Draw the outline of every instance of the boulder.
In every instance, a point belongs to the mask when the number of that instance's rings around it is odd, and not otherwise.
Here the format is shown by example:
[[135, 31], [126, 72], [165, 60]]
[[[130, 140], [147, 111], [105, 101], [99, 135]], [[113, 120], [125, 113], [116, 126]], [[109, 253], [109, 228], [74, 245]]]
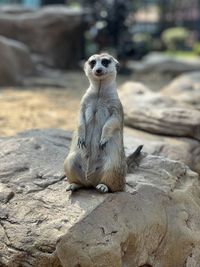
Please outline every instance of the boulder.
[[130, 155], [135, 148], [142, 144], [143, 144], [143, 151], [149, 154], [166, 157], [172, 160], [180, 161], [184, 163], [190, 167], [190, 169], [200, 174], [200, 142], [196, 140], [190, 138], [176, 137], [165, 136], [161, 135], [148, 133], [143, 131], [127, 127], [126, 126], [124, 130], [125, 134], [124, 143], [127, 156]]
[[163, 95], [169, 96], [181, 103], [185, 103], [193, 106], [196, 108], [200, 109], [200, 72], [196, 71], [198, 72], [193, 72], [185, 74], [183, 74], [173, 80], [172, 81], [169, 85], [165, 86], [161, 91]]
[[22, 14], [13, 14], [3, 13], [0, 17], [0, 34], [24, 43], [29, 47], [34, 56], [35, 61], [38, 62], [43, 63], [51, 67], [66, 68], [77, 66], [81, 56], [82, 40], [81, 42], [82, 35], [83, 17], [84, 13], [83, 10], [76, 8], [68, 8], [64, 6], [49, 6], [30, 12], [26, 12]]
[[102, 195], [94, 190], [81, 190], [74, 194], [65, 191], [67, 184], [63, 171], [63, 162], [68, 150], [72, 135], [62, 130], [49, 129], [47, 130], [33, 130], [22, 133], [14, 137], [0, 138], [0, 266], [6, 267], [15, 266], [56, 267], [117, 267], [126, 266], [135, 267], [142, 266], [167, 267], [171, 266], [182, 267], [198, 267], [200, 260], [200, 239], [199, 235], [200, 227], [199, 219], [200, 215], [200, 188], [198, 175], [182, 163], [161, 157], [150, 155], [142, 154], [138, 161], [138, 166], [133, 161], [127, 177], [126, 192]]
[[[199, 236], [196, 235], [199, 230], [199, 202], [198, 193], [199, 187], [196, 175], [188, 170], [184, 166], [163, 158], [152, 156], [148, 156], [143, 158], [138, 169], [131, 175], [127, 179], [127, 192], [123, 193], [108, 195], [104, 201], [82, 220], [76, 224], [59, 240], [56, 250], [63, 267], [73, 267], [77, 266], [86, 267], [108, 267], [115, 267], [128, 266], [133, 267], [144, 266], [165, 267], [174, 266], [179, 267], [188, 266], [198, 266], [200, 258], [200, 249]], [[192, 203], [195, 194], [197, 199]]]
[[133, 82], [128, 82], [121, 86], [119, 94], [124, 108], [125, 121], [125, 125], [140, 129], [153, 133], [166, 135], [187, 137], [191, 137], [195, 139], [200, 140], [200, 111], [194, 108], [189, 105], [183, 104], [170, 97], [164, 96], [159, 92], [152, 92], [146, 87], [141, 84]]
[[0, 69], [0, 86], [5, 85], [13, 85], [20, 84], [22, 81], [23, 77], [30, 75], [34, 72], [34, 65], [31, 59], [31, 58], [28, 47], [20, 42], [9, 39], [2, 36], [0, 36], [0, 56], [1, 60]]
[[135, 62], [132, 66], [133, 70], [137, 73], [141, 73], [145, 74], [152, 73], [167, 74], [172, 76], [176, 76], [183, 73], [190, 71], [195, 71], [200, 70], [200, 61], [198, 60], [192, 60], [194, 61], [176, 58], [173, 56], [166, 55], [162, 53], [154, 52], [152, 52], [146, 56], [139, 62]]

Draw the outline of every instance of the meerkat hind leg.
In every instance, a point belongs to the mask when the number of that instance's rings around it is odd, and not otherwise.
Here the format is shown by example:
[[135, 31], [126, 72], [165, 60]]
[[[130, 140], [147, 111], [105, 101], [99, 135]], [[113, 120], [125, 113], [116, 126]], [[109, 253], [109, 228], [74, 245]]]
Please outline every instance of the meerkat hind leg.
[[81, 184], [71, 183], [71, 185], [70, 183], [66, 189], [66, 191], [70, 191], [74, 192], [78, 190], [83, 187]]
[[96, 187], [97, 190], [101, 193], [107, 193], [109, 191], [108, 187], [104, 184], [100, 183], [102, 184], [98, 184]]

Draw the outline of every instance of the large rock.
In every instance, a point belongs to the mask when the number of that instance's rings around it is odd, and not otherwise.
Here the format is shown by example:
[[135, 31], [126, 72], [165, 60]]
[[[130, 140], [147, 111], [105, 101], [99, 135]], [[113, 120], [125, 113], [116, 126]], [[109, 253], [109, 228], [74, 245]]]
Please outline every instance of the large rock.
[[165, 86], [162, 90], [162, 94], [169, 96], [175, 99], [179, 102], [189, 104], [199, 109], [200, 109], [200, 71], [198, 72], [193, 72], [185, 74], [182, 75], [174, 79], [169, 85]]
[[34, 70], [34, 65], [31, 59], [30, 53], [28, 47], [20, 42], [9, 39], [2, 36], [0, 36], [0, 56], [1, 60], [0, 69], [0, 86], [5, 85], [11, 85], [20, 84], [25, 76], [33, 74]]
[[126, 154], [128, 155], [131, 154], [134, 149], [138, 146], [144, 144], [143, 151], [153, 155], [162, 156], [166, 157], [172, 160], [180, 161], [184, 163], [190, 167], [190, 169], [200, 174], [200, 142], [196, 140], [190, 138], [176, 137], [165, 136], [161, 135], [148, 133], [143, 131], [127, 127], [125, 127], [125, 138], [124, 138]]
[[155, 133], [167, 135], [187, 137], [191, 137], [200, 140], [200, 111], [193, 108], [189, 105], [183, 104], [179, 102], [172, 98], [165, 96], [158, 92], [153, 92], [141, 84], [133, 82], [128, 82], [121, 86], [119, 94], [124, 108], [125, 120], [126, 125], [130, 126], [150, 132]]
[[200, 260], [200, 220], [200, 189], [198, 176], [182, 163], [161, 157], [142, 155], [136, 165], [134, 161], [127, 179], [127, 185], [126, 192], [102, 195], [93, 190], [81, 190], [73, 195], [64, 191], [67, 184], [64, 177], [62, 165], [68, 150], [71, 135], [63, 130], [34, 130], [22, 133], [14, 137], [0, 139], [0, 260], [0, 266], [7, 267], [29, 266], [40, 267], [119, 267], [126, 266], [135, 267], [142, 266], [167, 267], [171, 266], [182, 267], [198, 267]]
[[25, 43], [35, 55], [35, 59], [50, 66], [61, 68], [68, 68], [76, 66], [80, 58], [82, 42], [81, 41], [83, 20], [82, 19], [84, 12], [80, 9], [74, 9], [63, 6], [52, 6], [40, 9], [33, 12], [26, 12], [22, 14], [13, 14], [3, 13], [0, 17], [0, 34], [5, 36]]
[[200, 61], [198, 60], [192, 61], [176, 58], [172, 56], [166, 55], [162, 54], [164, 53], [159, 53], [153, 52], [143, 58], [143, 60], [139, 62], [135, 62], [132, 66], [133, 70], [137, 73], [148, 74], [148, 73], [152, 73], [167, 74], [173, 77], [186, 72], [191, 71], [195, 71], [200, 70]]

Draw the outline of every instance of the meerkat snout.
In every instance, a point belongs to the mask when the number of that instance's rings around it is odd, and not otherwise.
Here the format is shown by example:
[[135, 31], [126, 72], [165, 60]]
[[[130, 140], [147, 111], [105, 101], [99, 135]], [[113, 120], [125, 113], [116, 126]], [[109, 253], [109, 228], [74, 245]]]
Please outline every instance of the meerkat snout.
[[100, 68], [96, 69], [96, 70], [95, 74], [99, 76], [100, 75], [102, 75], [103, 71], [101, 68]]

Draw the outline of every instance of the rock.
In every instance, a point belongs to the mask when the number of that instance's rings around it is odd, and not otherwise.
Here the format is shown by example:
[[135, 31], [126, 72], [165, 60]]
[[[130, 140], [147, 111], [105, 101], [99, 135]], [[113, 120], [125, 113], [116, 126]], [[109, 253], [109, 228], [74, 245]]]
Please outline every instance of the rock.
[[137, 170], [127, 178], [127, 193], [112, 194], [108, 195], [104, 201], [82, 220], [73, 226], [58, 242], [56, 250], [63, 267], [73, 267], [77, 266], [86, 267], [114, 267], [129, 266], [133, 267], [144, 266], [165, 267], [174, 266], [178, 267], [189, 266], [190, 262], [193, 261], [193, 266], [198, 266], [200, 258], [200, 238], [197, 234], [199, 230], [200, 201], [199, 200], [199, 183], [197, 175], [180, 163], [171, 161], [164, 158], [153, 156], [148, 156], [143, 158]]
[[174, 136], [191, 137], [195, 139], [200, 140], [200, 111], [197, 110], [188, 105], [182, 105], [172, 98], [165, 96], [158, 92], [153, 92], [144, 86], [138, 83], [128, 82], [121, 86], [119, 94], [124, 108], [125, 124], [132, 127], [144, 130], [148, 132]]
[[[80, 9], [74, 9], [63, 6], [48, 6], [35, 11], [22, 14], [2, 14], [0, 17], [0, 34], [13, 39], [17, 40], [26, 44], [34, 55], [34, 59], [51, 67], [66, 68], [77, 66], [78, 62], [80, 59], [81, 50], [82, 46], [81, 37], [84, 11]], [[76, 50], [76, 53], [71, 52]]]
[[6, 4], [0, 6], [0, 14], [22, 14], [30, 12], [33, 12], [34, 10], [33, 8], [27, 7], [20, 5], [13, 4], [9, 5], [4, 5]]
[[184, 163], [190, 167], [190, 169], [200, 174], [200, 142], [196, 140], [190, 138], [176, 137], [165, 136], [161, 135], [148, 133], [146, 132], [131, 128], [125, 127], [124, 131], [125, 133], [125, 138], [124, 138], [126, 154], [129, 155], [135, 150], [135, 148], [142, 144], [143, 144], [143, 151], [153, 155], [162, 156], [166, 157], [172, 160], [180, 161]]
[[14, 192], [5, 186], [4, 184], [0, 183], [0, 202], [3, 203], [8, 203], [10, 199], [14, 196]]
[[200, 109], [200, 72], [192, 72], [190, 73], [184, 74], [176, 78], [168, 85], [164, 87], [161, 91], [163, 95], [169, 96], [179, 102], [189, 104], [195, 107], [196, 108]]
[[34, 130], [19, 134], [15, 137], [5, 138], [0, 139], [0, 240], [0, 266], [10, 266], [60, 267], [61, 265], [58, 258], [54, 252], [56, 247], [56, 243], [60, 236], [66, 233], [69, 228], [103, 201], [104, 197], [95, 193], [95, 191], [90, 191], [88, 200], [88, 193], [83, 191], [74, 200], [65, 190], [67, 183], [63, 171], [63, 161], [66, 156], [71, 138], [71, 134], [61, 130], [50, 129], [52, 130]]
[[0, 69], [0, 86], [5, 85], [12, 85], [19, 84], [21, 83], [24, 76], [28, 76], [34, 72], [34, 65], [31, 59], [29, 51], [27, 47], [23, 44], [17, 41], [16, 41], [0, 36], [0, 56], [1, 60]]
[[142, 61], [140, 62], [135, 62], [132, 66], [133, 70], [137, 73], [141, 73], [146, 74], [151, 73], [168, 74], [172, 76], [176, 76], [185, 72], [191, 71], [195, 71], [200, 70], [200, 61], [192, 61], [181, 59], [176, 58], [172, 56], [166, 55], [162, 54], [164, 53], [153, 52], [144, 57]]
[[[65, 190], [67, 183], [64, 177], [62, 165], [68, 150], [72, 135], [62, 130], [49, 129], [47, 130], [33, 130], [22, 133], [14, 137], [0, 139], [0, 199], [4, 199], [0, 206], [0, 266], [69, 267], [115, 267], [128, 266], [135, 267], [142, 266], [167, 267], [171, 266], [182, 267], [198, 267], [200, 260], [200, 239], [199, 235], [200, 227], [199, 221], [200, 213], [200, 196], [199, 176], [182, 163], [157, 156], [142, 154], [136, 167], [134, 161], [127, 179], [127, 185], [126, 192], [102, 195], [94, 190], [81, 190], [73, 195]], [[10, 192], [14, 192], [9, 198]]]

